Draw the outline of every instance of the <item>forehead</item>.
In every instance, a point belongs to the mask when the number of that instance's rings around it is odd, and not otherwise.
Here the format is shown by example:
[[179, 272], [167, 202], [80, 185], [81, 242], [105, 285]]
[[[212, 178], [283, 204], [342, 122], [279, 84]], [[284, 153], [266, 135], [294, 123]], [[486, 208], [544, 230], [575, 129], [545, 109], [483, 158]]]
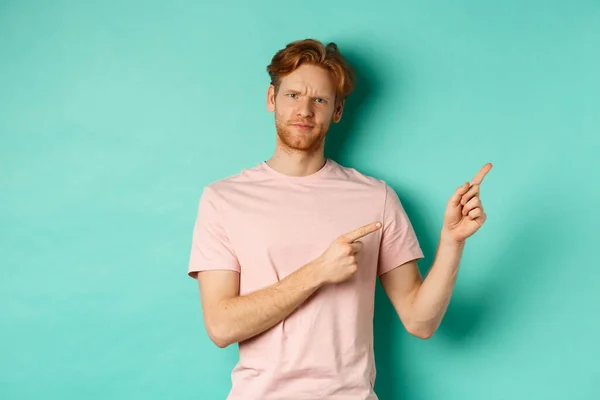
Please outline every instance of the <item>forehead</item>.
[[331, 95], [335, 93], [335, 91], [333, 79], [329, 71], [321, 67], [307, 64], [303, 64], [294, 71], [281, 79], [280, 87], [284, 90], [293, 90], [314, 92], [324, 95]]

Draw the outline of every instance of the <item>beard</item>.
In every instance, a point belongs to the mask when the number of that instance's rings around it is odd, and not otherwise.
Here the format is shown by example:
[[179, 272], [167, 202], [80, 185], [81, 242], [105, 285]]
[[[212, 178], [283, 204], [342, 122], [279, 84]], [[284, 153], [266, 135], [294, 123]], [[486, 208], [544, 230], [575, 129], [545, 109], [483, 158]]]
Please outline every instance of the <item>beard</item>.
[[309, 123], [314, 127], [310, 130], [302, 131], [291, 125], [297, 123], [308, 123], [310, 122], [299, 120], [291, 121], [278, 117], [275, 112], [275, 124], [278, 137], [282, 145], [289, 150], [302, 152], [311, 154], [317, 151], [322, 147], [328, 128], [327, 126], [317, 125], [313, 123]]

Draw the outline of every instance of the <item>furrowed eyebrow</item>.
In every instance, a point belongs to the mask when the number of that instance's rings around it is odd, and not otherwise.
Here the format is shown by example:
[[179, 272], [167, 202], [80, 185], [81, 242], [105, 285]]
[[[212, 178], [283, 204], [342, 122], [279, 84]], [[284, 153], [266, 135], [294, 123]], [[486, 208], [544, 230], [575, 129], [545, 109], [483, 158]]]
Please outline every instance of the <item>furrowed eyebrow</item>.
[[[315, 95], [317, 96], [314, 96], [310, 97], [314, 99], [318, 98], [323, 99], [329, 101], [331, 101], [331, 98], [327, 96]], [[293, 89], [289, 89], [284, 92], [287, 93], [301, 94], [301, 92], [297, 90]]]

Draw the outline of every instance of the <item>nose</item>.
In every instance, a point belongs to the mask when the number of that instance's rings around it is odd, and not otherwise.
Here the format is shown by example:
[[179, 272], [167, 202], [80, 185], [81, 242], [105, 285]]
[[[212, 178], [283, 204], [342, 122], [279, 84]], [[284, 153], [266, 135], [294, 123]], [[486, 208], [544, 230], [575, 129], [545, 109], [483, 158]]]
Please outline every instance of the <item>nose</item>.
[[298, 109], [297, 114], [299, 117], [306, 118], [312, 117], [314, 115], [312, 107], [312, 101], [308, 98], [298, 102], [300, 103]]

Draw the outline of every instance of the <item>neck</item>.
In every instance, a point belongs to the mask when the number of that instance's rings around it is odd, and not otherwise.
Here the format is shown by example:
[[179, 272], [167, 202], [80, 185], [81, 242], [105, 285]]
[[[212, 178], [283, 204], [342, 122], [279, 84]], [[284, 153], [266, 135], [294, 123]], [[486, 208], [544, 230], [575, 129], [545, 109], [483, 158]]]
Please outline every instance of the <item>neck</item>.
[[306, 176], [318, 172], [324, 165], [326, 160], [322, 151], [312, 153], [308, 153], [297, 151], [285, 151], [282, 149], [277, 149], [273, 155], [266, 163], [273, 169], [283, 174], [291, 176]]

